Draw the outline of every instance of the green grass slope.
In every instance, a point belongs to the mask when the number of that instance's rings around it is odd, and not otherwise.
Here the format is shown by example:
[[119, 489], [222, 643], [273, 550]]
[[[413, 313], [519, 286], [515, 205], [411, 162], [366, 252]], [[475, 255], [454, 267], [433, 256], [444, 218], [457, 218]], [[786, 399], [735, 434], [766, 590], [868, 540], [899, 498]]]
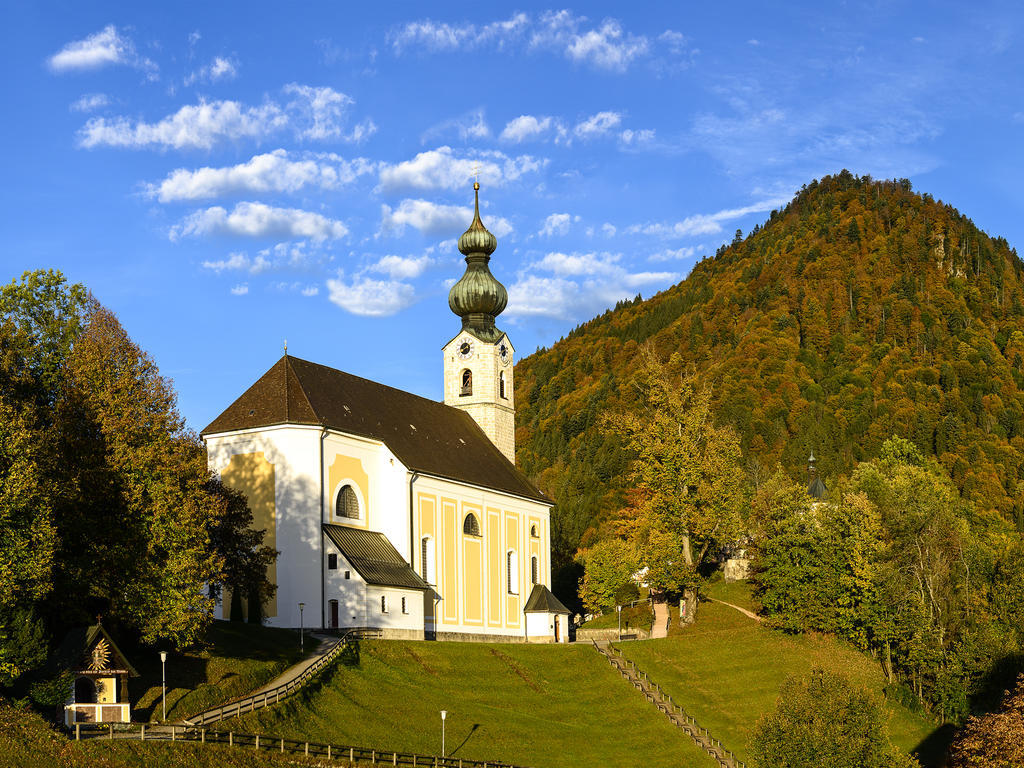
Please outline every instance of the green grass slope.
[[[789, 635], [768, 628], [725, 605], [709, 602], [701, 604], [697, 623], [665, 639], [622, 643], [617, 646], [706, 728], [745, 761], [750, 756], [749, 739], [759, 716], [774, 709], [780, 688], [788, 676], [804, 673], [816, 665], [843, 674], [854, 683], [875, 692], [881, 701], [884, 678], [878, 664], [848, 644], [823, 635]], [[913, 751], [937, 726], [893, 702], [885, 701], [890, 739], [907, 752]], [[748, 585], [712, 585], [712, 596], [748, 608], [752, 607]], [[932, 755], [921, 755], [925, 762], [932, 762]]]
[[369, 641], [362, 644], [358, 659], [334, 667], [321, 682], [283, 704], [225, 723], [223, 727], [300, 739], [431, 754], [440, 752], [440, 709], [448, 710], [446, 747], [450, 756], [481, 760], [494, 759], [538, 768], [570, 766], [687, 766], [712, 768], [715, 763], [613, 671], [592, 647]]
[[[217, 621], [209, 628], [203, 648], [169, 655], [167, 663], [167, 716], [169, 720], [179, 720], [238, 697], [243, 696], [264, 685], [300, 659], [298, 637], [294, 631], [249, 624]], [[129, 693], [133, 702], [133, 721], [158, 721], [161, 716], [161, 666], [158, 653], [154, 651], [131, 657], [140, 677], [129, 680]]]

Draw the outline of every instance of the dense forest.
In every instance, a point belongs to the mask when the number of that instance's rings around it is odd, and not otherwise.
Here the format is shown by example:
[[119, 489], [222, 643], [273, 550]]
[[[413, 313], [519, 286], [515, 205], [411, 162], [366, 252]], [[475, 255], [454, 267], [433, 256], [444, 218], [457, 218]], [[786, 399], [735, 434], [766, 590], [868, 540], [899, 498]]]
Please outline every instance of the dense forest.
[[634, 394], [626, 390], [639, 348], [647, 344], [664, 360], [673, 354], [709, 388], [715, 421], [738, 432], [747, 476], [756, 489], [780, 464], [795, 478], [802, 478], [808, 455], [814, 451], [821, 474], [830, 482], [876, 454], [891, 435], [906, 438], [946, 469], [964, 499], [1019, 526], [1024, 522], [1024, 499], [1016, 491], [1024, 472], [1024, 265], [1004, 239], [987, 235], [953, 207], [913, 191], [908, 180], [878, 181], [844, 172], [806, 185], [786, 208], [772, 212], [766, 223], [696, 264], [686, 280], [648, 300], [625, 301], [517, 364], [517, 456], [523, 468], [556, 500], [553, 544], [559, 564], [569, 566], [577, 549], [592, 544], [606, 532], [608, 517], [624, 504], [629, 457], [618, 434], [601, 426], [604, 414], [628, 408]]

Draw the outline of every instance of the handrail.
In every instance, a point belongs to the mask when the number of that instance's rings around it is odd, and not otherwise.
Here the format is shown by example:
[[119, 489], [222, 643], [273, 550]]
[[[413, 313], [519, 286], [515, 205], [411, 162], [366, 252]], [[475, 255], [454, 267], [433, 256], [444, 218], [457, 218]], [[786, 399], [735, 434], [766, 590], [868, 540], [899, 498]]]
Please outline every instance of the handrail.
[[[707, 729], [700, 726], [694, 718], [655, 682], [631, 660], [625, 657], [621, 650], [608, 643], [603, 647], [593, 640], [594, 648], [605, 657], [620, 673], [622, 677], [628, 680], [650, 701], [679, 727], [686, 731], [693, 741], [715, 759], [723, 768], [746, 768], [746, 764], [737, 758], [733, 752], [722, 745], [721, 741], [713, 737]], [[630, 668], [626, 667], [627, 662]]]
[[98, 724], [75, 723], [74, 739], [115, 739], [130, 739], [137, 731], [139, 740], [186, 741], [196, 743], [215, 743], [283, 753], [320, 757], [348, 759], [350, 763], [354, 762], [420, 768], [525, 768], [500, 761], [485, 761], [428, 755], [346, 745], [327, 744], [280, 737], [230, 731], [218, 731], [182, 726], [152, 726], [132, 724]]
[[362, 627], [347, 630], [334, 645], [294, 678], [276, 687], [258, 692], [207, 710], [182, 721], [184, 725], [196, 727], [203, 726], [260, 709], [279, 702], [291, 695], [329, 664], [354, 641], [372, 637], [380, 637], [382, 631], [372, 628]]

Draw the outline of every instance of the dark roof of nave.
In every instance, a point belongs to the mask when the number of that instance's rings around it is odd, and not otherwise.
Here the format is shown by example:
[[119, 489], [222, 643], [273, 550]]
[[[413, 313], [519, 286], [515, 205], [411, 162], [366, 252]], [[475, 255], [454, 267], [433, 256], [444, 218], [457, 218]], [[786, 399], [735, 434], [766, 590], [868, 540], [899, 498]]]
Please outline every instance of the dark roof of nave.
[[201, 432], [204, 436], [232, 431], [287, 424], [314, 425], [383, 442], [405, 466], [414, 471], [505, 492], [550, 504], [549, 500], [494, 445], [469, 414], [459, 409], [321, 365], [286, 355]]
[[332, 524], [323, 524], [323, 530], [365, 581], [370, 584], [425, 590], [431, 589], [411, 568], [383, 533]]

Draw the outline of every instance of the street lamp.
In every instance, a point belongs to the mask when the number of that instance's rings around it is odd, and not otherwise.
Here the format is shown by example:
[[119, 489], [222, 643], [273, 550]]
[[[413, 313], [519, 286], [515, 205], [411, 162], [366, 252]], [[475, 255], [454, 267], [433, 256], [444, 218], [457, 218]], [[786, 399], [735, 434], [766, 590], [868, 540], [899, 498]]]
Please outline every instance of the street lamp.
[[618, 621], [618, 639], [620, 642], [622, 638], [621, 615], [622, 609], [622, 605], [617, 605]]
[[299, 602], [300, 616], [300, 654], [304, 654], [304, 637], [303, 618], [304, 602]]
[[160, 656], [162, 671], [162, 720], [166, 723], [166, 684], [165, 665], [168, 655], [167, 651], [160, 651]]
[[445, 756], [445, 721], [447, 714], [447, 710], [441, 710], [440, 713], [442, 721], [442, 749], [441, 751], [443, 759]]

